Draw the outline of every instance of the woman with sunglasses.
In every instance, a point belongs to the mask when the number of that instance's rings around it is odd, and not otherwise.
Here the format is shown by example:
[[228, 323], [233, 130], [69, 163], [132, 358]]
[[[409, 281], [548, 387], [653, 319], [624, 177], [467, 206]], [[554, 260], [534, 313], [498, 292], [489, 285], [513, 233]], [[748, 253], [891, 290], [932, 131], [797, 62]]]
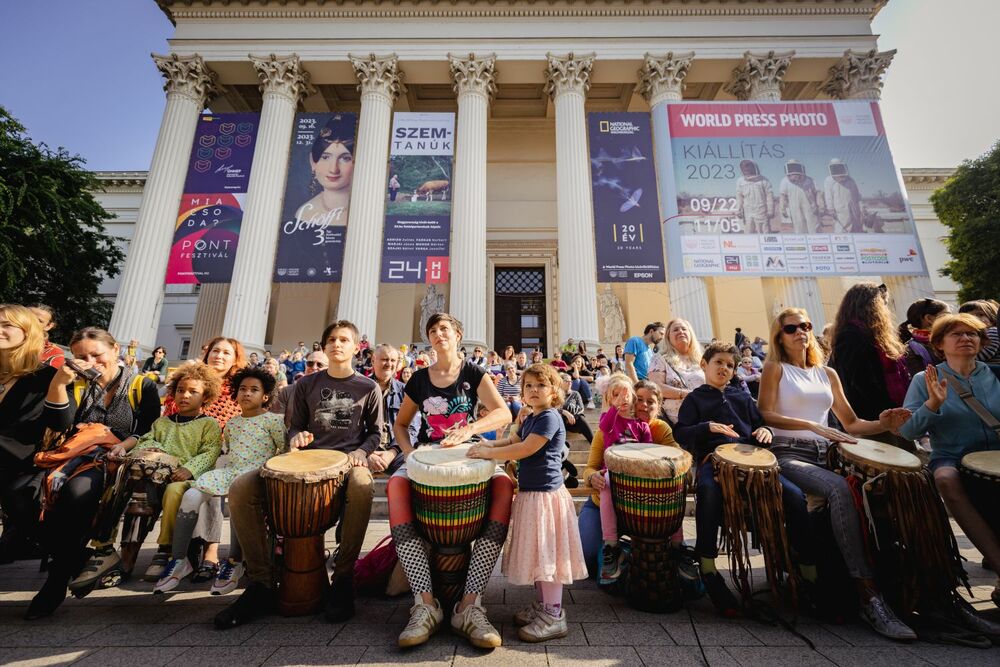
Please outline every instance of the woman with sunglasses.
[[[888, 293], [885, 285], [866, 282], [856, 284], [847, 290], [838, 309], [833, 328], [829, 364], [839, 375], [848, 402], [854, 406], [859, 418], [876, 421], [883, 410], [902, 407], [911, 376], [905, 364], [906, 348], [900, 339], [888, 303]], [[873, 438], [910, 451], [914, 450], [913, 442], [891, 433], [884, 433]]]
[[[917, 639], [915, 633], [897, 618], [887, 605], [876, 587], [873, 569], [867, 557], [859, 513], [855, 507], [852, 493], [846, 479], [828, 468], [826, 455], [831, 442], [857, 442], [852, 436], [869, 436], [887, 431], [896, 431], [910, 416], [910, 411], [902, 408], [888, 409], [879, 414], [877, 421], [860, 419], [846, 398], [837, 371], [822, 364], [822, 353], [816, 340], [808, 313], [801, 308], [785, 308], [772, 323], [768, 357], [763, 370], [758, 407], [774, 435], [771, 450], [777, 458], [784, 476], [808, 494], [824, 497], [829, 507], [834, 536], [850, 575], [856, 581], [862, 606], [861, 616], [876, 632], [892, 639], [905, 640]], [[849, 435], [826, 425], [831, 409]], [[803, 572], [807, 589], [812, 588], [816, 574]]]

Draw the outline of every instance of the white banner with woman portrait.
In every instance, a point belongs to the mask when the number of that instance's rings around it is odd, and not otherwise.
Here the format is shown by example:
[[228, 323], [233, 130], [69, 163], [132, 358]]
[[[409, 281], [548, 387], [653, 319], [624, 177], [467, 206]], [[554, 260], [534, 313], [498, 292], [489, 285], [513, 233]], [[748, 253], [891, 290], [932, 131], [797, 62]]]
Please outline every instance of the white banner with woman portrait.
[[291, 146], [288, 172], [273, 279], [277, 283], [332, 283], [341, 281], [345, 239], [353, 179], [353, 157], [357, 119], [355, 113], [299, 113], [296, 117]]

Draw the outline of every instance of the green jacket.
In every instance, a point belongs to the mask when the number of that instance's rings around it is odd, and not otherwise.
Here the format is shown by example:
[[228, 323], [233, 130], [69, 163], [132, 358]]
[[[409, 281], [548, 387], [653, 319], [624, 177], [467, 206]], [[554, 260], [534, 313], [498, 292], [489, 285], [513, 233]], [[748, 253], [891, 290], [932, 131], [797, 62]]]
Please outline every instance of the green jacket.
[[221, 451], [221, 429], [214, 418], [203, 415], [185, 423], [178, 423], [170, 417], [161, 417], [155, 420], [150, 431], [141, 436], [133, 452], [155, 448], [178, 458], [182, 466], [190, 472], [194, 478], [213, 468]]

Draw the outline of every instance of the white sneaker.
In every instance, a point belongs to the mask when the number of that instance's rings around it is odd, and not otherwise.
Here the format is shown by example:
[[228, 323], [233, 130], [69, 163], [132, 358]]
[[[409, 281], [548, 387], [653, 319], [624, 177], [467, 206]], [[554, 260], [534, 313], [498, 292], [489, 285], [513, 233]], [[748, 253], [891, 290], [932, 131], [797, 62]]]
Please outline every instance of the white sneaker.
[[536, 615], [533, 621], [526, 626], [519, 628], [518, 635], [522, 641], [535, 643], [568, 636], [568, 627], [565, 610], [560, 610], [559, 617], [550, 616], [543, 608]]
[[916, 633], [899, 619], [887, 605], [879, 593], [871, 597], [869, 601], [861, 606], [860, 614], [862, 619], [866, 622], [879, 634], [891, 639], [901, 641], [910, 641], [918, 639]]
[[166, 567], [169, 562], [171, 557], [170, 553], [159, 551], [155, 553], [151, 562], [144, 574], [143, 579], [147, 581], [158, 582], [163, 575]]
[[516, 626], [521, 627], [528, 625], [533, 622], [538, 612], [540, 612], [543, 608], [542, 603], [536, 600], [529, 606], [514, 614], [513, 621]]
[[179, 584], [182, 579], [192, 574], [194, 569], [186, 557], [171, 559], [167, 565], [161, 577], [154, 587], [153, 594], [160, 594], [174, 590]]
[[211, 595], [225, 595], [235, 590], [238, 586], [240, 580], [246, 571], [242, 562], [237, 562], [232, 559], [227, 559], [221, 562], [219, 573], [213, 583], [211, 590]]
[[426, 643], [438, 628], [443, 620], [443, 612], [438, 601], [434, 599], [434, 606], [424, 603], [420, 595], [415, 594], [415, 604], [411, 607], [409, 622], [398, 638], [398, 645], [403, 648], [412, 647]]
[[481, 603], [481, 596], [477, 595], [475, 601], [462, 612], [458, 612], [458, 603], [454, 608], [451, 619], [452, 630], [457, 634], [467, 638], [473, 645], [482, 648], [496, 648], [502, 645], [502, 637], [488, 619], [484, 608]]
[[587, 403], [586, 408], [592, 410], [596, 409], [596, 407], [595, 403], [592, 399], [591, 401]]

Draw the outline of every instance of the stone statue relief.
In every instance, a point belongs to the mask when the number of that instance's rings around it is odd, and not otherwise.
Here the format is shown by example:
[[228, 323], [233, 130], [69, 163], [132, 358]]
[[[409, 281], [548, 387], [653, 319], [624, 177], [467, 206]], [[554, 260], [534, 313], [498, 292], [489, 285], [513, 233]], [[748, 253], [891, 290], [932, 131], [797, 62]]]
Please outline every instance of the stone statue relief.
[[420, 307], [421, 311], [419, 325], [419, 332], [421, 339], [424, 343], [430, 343], [425, 332], [427, 323], [431, 316], [439, 312], [444, 312], [445, 308], [445, 295], [438, 291], [436, 284], [429, 284], [426, 289], [426, 293], [420, 303]]
[[599, 295], [599, 309], [601, 318], [604, 324], [604, 342], [611, 344], [617, 344], [623, 342], [626, 329], [625, 320], [620, 302], [617, 296], [613, 293], [610, 284], [605, 284], [605, 291]]

